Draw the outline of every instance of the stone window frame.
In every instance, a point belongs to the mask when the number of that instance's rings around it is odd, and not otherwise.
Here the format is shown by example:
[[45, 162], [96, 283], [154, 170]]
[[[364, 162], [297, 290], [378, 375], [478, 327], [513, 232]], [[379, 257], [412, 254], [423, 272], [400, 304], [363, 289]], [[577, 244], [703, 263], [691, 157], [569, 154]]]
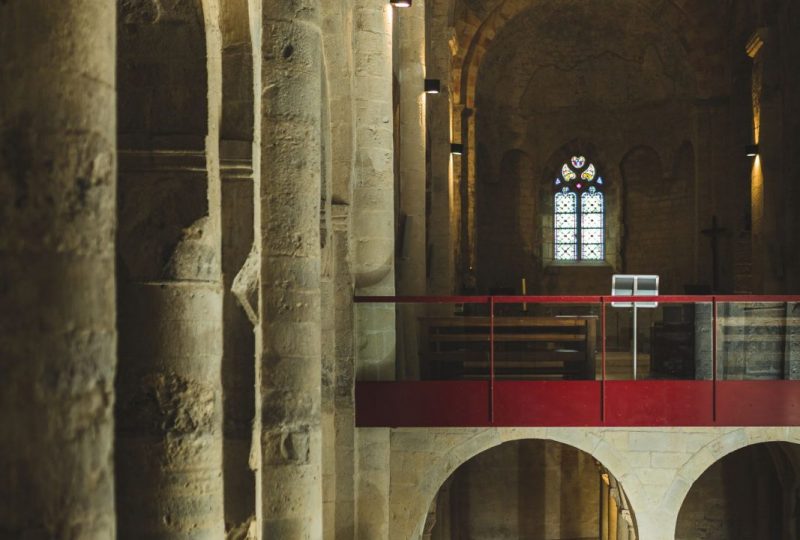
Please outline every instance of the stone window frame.
[[[603, 211], [603, 239], [604, 243], [603, 258], [599, 260], [559, 260], [555, 258], [555, 206], [554, 202], [556, 190], [553, 182], [556, 175], [547, 170], [540, 177], [540, 188], [539, 205], [541, 245], [541, 259], [543, 268], [558, 267], [614, 267], [609, 248], [610, 233], [609, 220], [613, 189], [611, 186], [604, 185], [602, 190], [604, 206]], [[558, 163], [558, 171], [562, 164], [569, 161], [573, 155], [586, 156], [591, 156], [598, 171], [606, 171], [602, 161], [595, 158], [596, 151], [592, 150], [570, 152], [563, 149], [557, 153], [562, 156]], [[578, 205], [580, 205], [580, 193], [576, 192]], [[580, 250], [580, 244], [576, 249]]]

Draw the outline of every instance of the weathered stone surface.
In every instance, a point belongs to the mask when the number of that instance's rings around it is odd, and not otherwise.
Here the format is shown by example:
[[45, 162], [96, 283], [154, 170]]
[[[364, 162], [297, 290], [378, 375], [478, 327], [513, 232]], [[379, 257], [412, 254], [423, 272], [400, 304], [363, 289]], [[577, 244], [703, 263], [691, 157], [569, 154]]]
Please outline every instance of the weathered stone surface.
[[219, 131], [221, 100], [221, 48], [218, 8], [215, 1], [126, 2], [119, 23], [120, 135], [121, 146], [119, 214], [119, 261], [120, 367], [116, 385], [119, 398], [116, 454], [118, 527], [120, 538], [218, 539], [224, 537], [223, 442], [221, 365], [223, 349], [223, 289], [221, 265], [221, 189], [219, 165]]
[[241, 308], [245, 311], [250, 323], [254, 326], [258, 324], [259, 316], [259, 304], [258, 299], [260, 271], [259, 256], [260, 250], [254, 246], [251, 250], [244, 263], [238, 271], [231, 285], [231, 290]]
[[216, 283], [166, 282], [154, 284], [121, 284], [120, 305], [125, 308], [120, 317], [120, 363], [118, 383], [116, 462], [119, 488], [117, 493], [119, 533], [122, 538], [221, 538], [223, 534], [222, 447], [222, 416], [221, 385], [219, 373], [222, 353], [220, 336], [222, 291]]
[[256, 428], [259, 432], [258, 446], [257, 501], [260, 534], [267, 538], [322, 538], [322, 496], [320, 271], [321, 129], [322, 64], [321, 59], [321, 20], [318, 0], [265, 4], [261, 23], [263, 31], [263, 57], [261, 105], [262, 167], [258, 185], [261, 259], [260, 284], [260, 311], [256, 375]]
[[0, 192], [0, 471], [0, 538], [114, 539], [113, 409], [116, 356], [116, 323], [114, 269], [115, 201], [116, 192], [115, 27], [116, 8], [113, 2], [52, 1], [0, 2]]

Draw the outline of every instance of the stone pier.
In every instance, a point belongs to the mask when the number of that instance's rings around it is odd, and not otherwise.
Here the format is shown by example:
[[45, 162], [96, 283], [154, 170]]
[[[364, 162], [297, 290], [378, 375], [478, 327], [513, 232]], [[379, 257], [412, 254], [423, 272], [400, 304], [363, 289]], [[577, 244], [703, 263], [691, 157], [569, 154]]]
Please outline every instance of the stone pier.
[[126, 307], [120, 318], [120, 351], [118, 424], [117, 471], [120, 485], [118, 523], [121, 538], [140, 539], [156, 538], [215, 540], [223, 537], [223, 497], [220, 471], [222, 464], [221, 423], [222, 413], [220, 376], [221, 344], [219, 339], [222, 302], [220, 286], [214, 282], [166, 281], [159, 283], [141, 283], [121, 285], [120, 303]]
[[220, 252], [221, 195], [219, 165], [219, 129], [221, 102], [221, 40], [218, 14], [213, 2], [164, 4], [120, 3], [119, 28], [119, 120], [120, 166], [118, 257], [120, 353], [118, 380], [116, 460], [119, 537], [134, 539], [218, 539], [224, 536], [222, 457], [222, 318], [223, 298]]
[[[411, 7], [399, 11], [396, 18], [397, 58], [398, 64], [395, 69], [399, 83], [400, 114], [399, 119], [399, 192], [400, 210], [404, 220], [402, 247], [398, 264], [397, 294], [403, 296], [423, 295], [427, 292], [426, 265], [427, 261], [426, 210], [426, 95], [423, 91], [425, 75], [425, 1], [417, 0]], [[417, 340], [418, 327], [417, 318], [424, 313], [425, 306], [407, 305], [398, 306], [401, 315], [400, 324], [403, 334], [397, 345], [402, 346], [402, 362], [398, 361], [398, 372], [405, 378], [419, 378], [420, 371]]]
[[320, 0], [266, 4], [263, 11], [262, 132], [262, 173], [259, 181], [261, 266], [261, 312], [256, 371], [256, 428], [259, 432], [259, 462], [257, 500], [260, 533], [265, 538], [322, 538], [321, 399], [320, 236], [322, 84]]
[[[389, 4], [382, 0], [357, 0], [354, 4], [354, 84], [356, 157], [352, 220], [355, 291], [357, 295], [394, 295], [394, 210], [392, 81], [392, 18], [396, 15]], [[356, 466], [358, 470], [356, 487], [356, 538], [366, 540], [388, 539], [389, 523], [389, 431], [385, 429], [361, 430], [356, 433]], [[356, 377], [365, 380], [392, 380], [395, 376], [395, 309], [393, 304], [355, 304], [356, 348]]]
[[113, 451], [113, 383], [116, 358], [116, 332], [114, 258], [116, 166], [115, 53], [115, 2], [33, 0], [0, 4], [0, 238], [0, 472], [0, 538], [115, 539]]

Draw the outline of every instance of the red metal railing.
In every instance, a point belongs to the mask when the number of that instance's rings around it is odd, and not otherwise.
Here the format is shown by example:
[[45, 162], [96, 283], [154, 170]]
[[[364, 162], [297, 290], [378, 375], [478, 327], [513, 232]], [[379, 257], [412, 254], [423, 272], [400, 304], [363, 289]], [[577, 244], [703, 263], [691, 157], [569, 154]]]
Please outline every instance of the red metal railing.
[[[421, 427], [448, 426], [629, 426], [800, 426], [800, 380], [719, 380], [717, 352], [718, 340], [718, 304], [730, 302], [765, 303], [800, 303], [800, 295], [785, 296], [767, 295], [673, 295], [652, 297], [594, 296], [455, 296], [355, 297], [355, 303], [434, 304], [486, 304], [489, 310], [489, 371], [487, 381], [444, 380], [428, 381], [358, 381], [356, 385], [356, 421], [358, 426], [398, 426]], [[536, 381], [526, 380], [495, 380], [495, 306], [503, 304], [586, 304], [599, 306], [601, 331], [600, 342], [601, 367], [599, 380]], [[607, 305], [613, 302], [628, 303], [655, 302], [661, 304], [711, 304], [711, 372], [709, 380], [607, 380]]]

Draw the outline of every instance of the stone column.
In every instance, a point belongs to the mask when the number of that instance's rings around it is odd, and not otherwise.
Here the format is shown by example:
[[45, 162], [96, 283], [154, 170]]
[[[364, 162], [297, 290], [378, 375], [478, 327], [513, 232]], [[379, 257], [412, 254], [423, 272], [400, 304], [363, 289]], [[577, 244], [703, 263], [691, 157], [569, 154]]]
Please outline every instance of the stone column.
[[[397, 289], [397, 295], [424, 295], [427, 289], [426, 270], [427, 253], [426, 238], [426, 125], [425, 95], [423, 88], [425, 73], [425, 1], [416, 0], [410, 8], [399, 10], [396, 16], [397, 56], [399, 61], [396, 70], [398, 76], [400, 109], [399, 124], [399, 188], [400, 210], [405, 215], [402, 250], [400, 256]], [[417, 342], [418, 326], [417, 318], [424, 313], [424, 306], [406, 304], [397, 306], [401, 317], [402, 340], [398, 340], [403, 352], [398, 371], [404, 378], [418, 379], [420, 370]]]
[[116, 450], [118, 525], [120, 538], [214, 540], [224, 537], [222, 461], [222, 285], [220, 263], [219, 121], [221, 102], [221, 47], [217, 13], [212, 2], [161, 3], [158, 10], [151, 3], [119, 3], [120, 177], [118, 256], [120, 334]]
[[0, 3], [0, 226], [0, 472], [0, 537], [17, 538], [115, 539], [113, 459], [113, 383], [116, 358], [114, 255], [116, 173], [115, 4], [111, 2], [29, 0]]
[[120, 315], [120, 354], [117, 463], [120, 537], [134, 539], [181, 539], [214, 540], [224, 537], [223, 506], [221, 425], [222, 421], [220, 371], [222, 348], [220, 337], [222, 298], [220, 284], [214, 281], [171, 280], [162, 282], [122, 284], [120, 302], [125, 308]]
[[[335, 295], [335, 277], [334, 273], [335, 255], [332, 245], [330, 229], [323, 230], [325, 240], [321, 255], [321, 370], [321, 407], [323, 498], [323, 538], [332, 540], [335, 538], [337, 493], [336, 458], [337, 449], [335, 413], [336, 365], [335, 303], [337, 299]], [[327, 203], [327, 213], [330, 213], [331, 205]], [[330, 201], [329, 197], [325, 200]]]
[[[384, 0], [356, 0], [354, 10], [354, 47], [356, 126], [356, 151], [353, 223], [355, 288], [357, 295], [394, 295], [394, 207], [392, 81], [392, 8]], [[395, 372], [395, 325], [393, 304], [362, 304], [356, 307], [358, 340], [357, 361], [357, 377], [366, 380], [393, 380]]]
[[336, 490], [335, 519], [336, 538], [353, 539], [355, 534], [355, 435], [354, 382], [355, 373], [354, 358], [354, 322], [353, 299], [354, 286], [351, 268], [350, 243], [349, 235], [350, 227], [350, 205], [336, 204], [332, 206], [332, 237], [334, 254], [335, 336], [335, 383], [334, 387], [335, 417], [335, 467], [336, 471], [335, 486]]
[[262, 128], [262, 174], [260, 179], [261, 223], [260, 238], [262, 259], [260, 336], [256, 372], [256, 403], [257, 425], [260, 430], [257, 508], [260, 533], [265, 538], [322, 538], [321, 401], [320, 247], [321, 119], [322, 71], [321, 58], [320, 0], [300, 0], [292, 2], [271, 2], [264, 5], [263, 19]]
[[[354, 245], [354, 275], [356, 295], [394, 295], [394, 207], [392, 81], [392, 8], [385, 0], [355, 0], [354, 5], [354, 48], [356, 127], [356, 153], [354, 199], [352, 221]], [[389, 429], [359, 429], [357, 433], [356, 538], [366, 540], [388, 539], [389, 463], [390, 438]], [[393, 380], [395, 373], [395, 306], [391, 304], [357, 304], [356, 309], [356, 373], [359, 380]]]
[[[450, 16], [445, 3], [428, 3], [427, 7], [430, 14], [430, 35], [428, 39], [428, 50], [426, 55], [427, 77], [441, 80], [441, 91], [439, 95], [430, 96], [427, 100], [428, 119], [430, 172], [431, 176], [430, 217], [428, 236], [431, 250], [429, 288], [428, 293], [439, 295], [454, 294], [454, 278], [455, 262], [454, 258], [453, 207], [453, 184], [450, 153], [451, 125], [450, 61], [451, 55], [448, 39], [453, 33], [448, 21]], [[442, 314], [452, 313], [450, 309]]]

